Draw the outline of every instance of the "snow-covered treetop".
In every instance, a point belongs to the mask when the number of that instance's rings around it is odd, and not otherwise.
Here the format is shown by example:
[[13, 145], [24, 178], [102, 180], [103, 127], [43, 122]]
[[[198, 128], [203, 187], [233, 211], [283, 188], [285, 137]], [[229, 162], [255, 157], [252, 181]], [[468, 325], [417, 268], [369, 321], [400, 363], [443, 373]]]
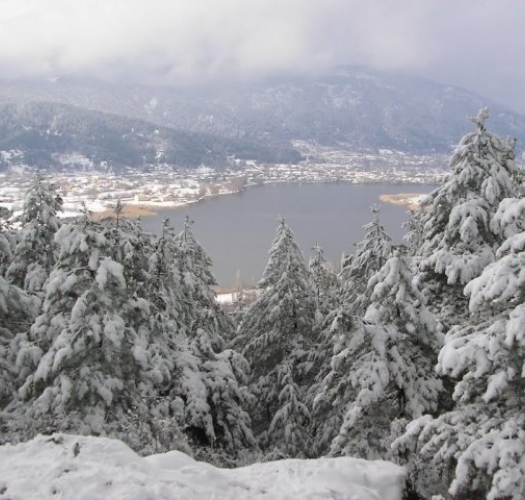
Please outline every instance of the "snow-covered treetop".
[[413, 275], [410, 269], [407, 257], [403, 253], [401, 249], [396, 249], [391, 257], [385, 264], [368, 282], [367, 293], [370, 297], [370, 304], [364, 316], [365, 321], [377, 324], [388, 325], [395, 325], [399, 330], [408, 335], [415, 344], [432, 348], [436, 348], [441, 345], [436, 336], [436, 323], [434, 317], [425, 307], [425, 299], [415, 285]]
[[322, 249], [317, 242], [312, 250], [313, 252], [309, 262], [309, 268], [311, 279], [315, 289], [319, 307], [321, 302], [326, 302], [329, 308], [328, 304], [334, 301], [335, 297], [334, 296], [338, 283], [336, 275], [327, 267], [327, 263], [324, 257]]
[[175, 237], [175, 241], [180, 250], [181, 263], [183, 267], [183, 273], [192, 273], [204, 284], [208, 286], [213, 286], [217, 284], [216, 278], [213, 274], [212, 269], [213, 263], [211, 259], [200, 244], [196, 239], [191, 230], [194, 221], [187, 216], [184, 223], [184, 229]]
[[363, 240], [357, 245], [354, 261], [354, 266], [359, 267], [373, 265], [376, 270], [380, 268], [391, 255], [393, 246], [391, 238], [380, 221], [380, 206], [372, 205], [371, 210], [373, 216], [372, 221], [363, 226], [365, 233]]
[[55, 186], [45, 181], [43, 175], [37, 171], [32, 181], [25, 194], [22, 213], [18, 219], [23, 225], [30, 223], [34, 223], [44, 225], [49, 227], [56, 231], [60, 224], [57, 218], [57, 213], [61, 211], [63, 202], [60, 196], [56, 194]]
[[282, 218], [277, 229], [277, 235], [270, 251], [270, 257], [262, 281], [257, 285], [263, 289], [256, 299], [244, 313], [236, 343], [252, 365], [252, 375], [256, 378], [267, 375], [275, 370], [283, 361], [287, 362], [300, 356], [311, 339], [315, 313], [314, 293], [303, 258], [293, 238], [293, 234]]
[[362, 295], [366, 288], [368, 281], [372, 275], [382, 268], [392, 253], [393, 247], [392, 240], [381, 223], [379, 217], [380, 208], [372, 205], [371, 209], [373, 216], [372, 221], [364, 226], [365, 234], [363, 240], [357, 244], [355, 255], [346, 259], [341, 272], [341, 277], [343, 289], [344, 301], [355, 305], [355, 313], [361, 312], [362, 304]]
[[25, 195], [22, 212], [17, 219], [22, 226], [18, 236], [16, 246], [13, 252], [13, 257], [8, 267], [6, 275], [11, 282], [31, 293], [39, 295], [42, 290], [44, 283], [55, 262], [57, 249], [53, 239], [62, 222], [56, 215], [62, 208], [62, 199], [57, 194], [54, 186], [44, 181], [43, 176], [38, 172], [33, 179]]
[[502, 240], [502, 236], [493, 230], [491, 223], [501, 201], [505, 198], [515, 197], [518, 193], [517, 170], [514, 160], [514, 142], [504, 140], [485, 129], [485, 121], [488, 117], [488, 110], [484, 109], [473, 120], [478, 129], [463, 137], [450, 158], [450, 173], [441, 186], [432, 193], [428, 199], [428, 212], [423, 217], [423, 226], [422, 243], [419, 253], [423, 256], [422, 269], [445, 275], [449, 284], [464, 284], [479, 275], [484, 267], [493, 260], [495, 250]]
[[325, 261], [323, 253], [324, 253], [322, 248], [319, 244], [317, 241], [312, 250], [313, 253], [309, 261], [309, 268], [321, 266], [323, 265]]
[[516, 196], [516, 185], [513, 177], [516, 173], [514, 141], [502, 139], [485, 128], [484, 122], [488, 117], [488, 112], [482, 110], [473, 121], [477, 126], [477, 130], [464, 136], [452, 154], [449, 164], [452, 171], [440, 190], [443, 198], [450, 202], [473, 197], [482, 197], [492, 206], [497, 205], [503, 198]]
[[299, 273], [306, 277], [308, 273], [302, 253], [298, 246], [294, 240], [294, 236], [292, 231], [283, 218], [280, 217], [275, 238], [269, 251], [269, 260], [263, 273], [263, 277], [258, 284], [258, 288], [265, 288], [276, 284], [281, 278], [290, 262], [293, 262], [298, 268]]
[[174, 263], [179, 252], [179, 248], [175, 243], [175, 236], [174, 231], [168, 219], [164, 219], [160, 236], [156, 240], [153, 246], [152, 252], [148, 259], [149, 263], [148, 267], [153, 276], [157, 279], [164, 278], [169, 274], [173, 274]]
[[485, 122], [489, 117], [490, 115], [488, 107], [484, 107], [479, 110], [477, 115], [474, 117], [470, 117], [470, 120], [477, 126], [479, 131], [481, 131], [485, 130]]

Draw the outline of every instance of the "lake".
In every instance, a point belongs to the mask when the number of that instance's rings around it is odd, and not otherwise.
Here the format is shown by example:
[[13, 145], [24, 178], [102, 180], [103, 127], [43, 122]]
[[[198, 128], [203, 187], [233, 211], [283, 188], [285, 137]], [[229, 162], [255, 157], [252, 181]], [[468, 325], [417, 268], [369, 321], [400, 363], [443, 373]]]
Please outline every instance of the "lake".
[[308, 260], [311, 249], [317, 241], [325, 252], [326, 259], [338, 264], [343, 253], [353, 253], [354, 245], [363, 238], [363, 225], [371, 220], [370, 208], [374, 203], [381, 206], [381, 221], [395, 241], [399, 242], [404, 234], [401, 224], [408, 219], [408, 208], [380, 202], [379, 196], [383, 194], [410, 193], [429, 193], [435, 186], [414, 185], [327, 183], [303, 184], [291, 183], [278, 183], [248, 188], [241, 193], [210, 198], [200, 202], [172, 210], [160, 210], [156, 216], [143, 219], [144, 230], [159, 234], [164, 218], [169, 218], [177, 233], [182, 229], [184, 220], [187, 215], [194, 221], [193, 232], [214, 262], [214, 272], [220, 285], [226, 287], [234, 286], [238, 270], [243, 283], [249, 285], [258, 283], [268, 259], [268, 252], [274, 238], [278, 217], [283, 216], [293, 231], [297, 242]]

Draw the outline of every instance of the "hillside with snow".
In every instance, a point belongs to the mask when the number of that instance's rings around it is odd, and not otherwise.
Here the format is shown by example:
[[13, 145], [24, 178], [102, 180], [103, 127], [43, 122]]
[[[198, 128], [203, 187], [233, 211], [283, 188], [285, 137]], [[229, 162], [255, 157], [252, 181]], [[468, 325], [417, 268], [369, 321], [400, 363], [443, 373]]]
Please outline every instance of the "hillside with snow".
[[300, 151], [293, 147], [300, 142], [315, 150], [325, 146], [338, 150], [379, 152], [385, 149], [414, 154], [449, 153], [458, 138], [469, 130], [464, 117], [474, 115], [480, 107], [489, 105], [492, 110], [492, 126], [499, 135], [517, 137], [519, 148], [525, 141], [525, 118], [467, 90], [401, 74], [377, 71], [361, 67], [343, 67], [315, 77], [274, 79], [263, 83], [211, 88], [186, 89], [164, 86], [117, 85], [94, 80], [69, 78], [46, 80], [0, 81], [0, 150], [16, 158], [23, 154], [26, 164], [61, 164], [60, 159], [81, 156], [85, 161], [130, 166], [139, 170], [146, 164], [151, 165], [159, 161], [178, 166], [227, 165], [227, 156], [269, 163], [293, 163], [301, 160]]

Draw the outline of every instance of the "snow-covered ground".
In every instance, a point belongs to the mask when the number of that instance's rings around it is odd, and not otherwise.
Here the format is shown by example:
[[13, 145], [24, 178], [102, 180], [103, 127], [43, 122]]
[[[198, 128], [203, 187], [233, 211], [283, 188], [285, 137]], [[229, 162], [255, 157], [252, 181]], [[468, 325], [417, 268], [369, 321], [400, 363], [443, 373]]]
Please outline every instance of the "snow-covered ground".
[[197, 462], [183, 453], [175, 451], [143, 458], [138, 456], [120, 441], [110, 439], [59, 434], [52, 436], [39, 436], [28, 443], [0, 446], [0, 497], [15, 500], [54, 500], [58, 499], [97, 500], [305, 500], [337, 499], [342, 500], [401, 500], [405, 477], [404, 469], [388, 462], [377, 461], [373, 462], [350, 458], [326, 458], [311, 460], [285, 460], [254, 465], [232, 470], [220, 469], [208, 464]]

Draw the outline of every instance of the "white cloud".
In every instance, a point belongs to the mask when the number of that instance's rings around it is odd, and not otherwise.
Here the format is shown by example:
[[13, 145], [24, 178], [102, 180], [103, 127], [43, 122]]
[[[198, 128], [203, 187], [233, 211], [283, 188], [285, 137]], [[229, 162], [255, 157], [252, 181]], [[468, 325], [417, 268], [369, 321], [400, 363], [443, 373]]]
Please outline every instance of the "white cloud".
[[525, 83], [524, 36], [521, 25], [525, 15], [525, 3], [514, 0], [460, 2], [450, 0], [309, 0], [3, 0], [0, 15], [0, 71], [5, 78], [38, 75], [85, 74], [108, 78], [127, 78], [147, 82], [190, 83], [220, 79], [256, 78], [270, 74], [319, 71], [339, 63], [364, 64], [387, 68], [399, 68], [469, 87], [508, 102], [522, 102], [521, 91]]

